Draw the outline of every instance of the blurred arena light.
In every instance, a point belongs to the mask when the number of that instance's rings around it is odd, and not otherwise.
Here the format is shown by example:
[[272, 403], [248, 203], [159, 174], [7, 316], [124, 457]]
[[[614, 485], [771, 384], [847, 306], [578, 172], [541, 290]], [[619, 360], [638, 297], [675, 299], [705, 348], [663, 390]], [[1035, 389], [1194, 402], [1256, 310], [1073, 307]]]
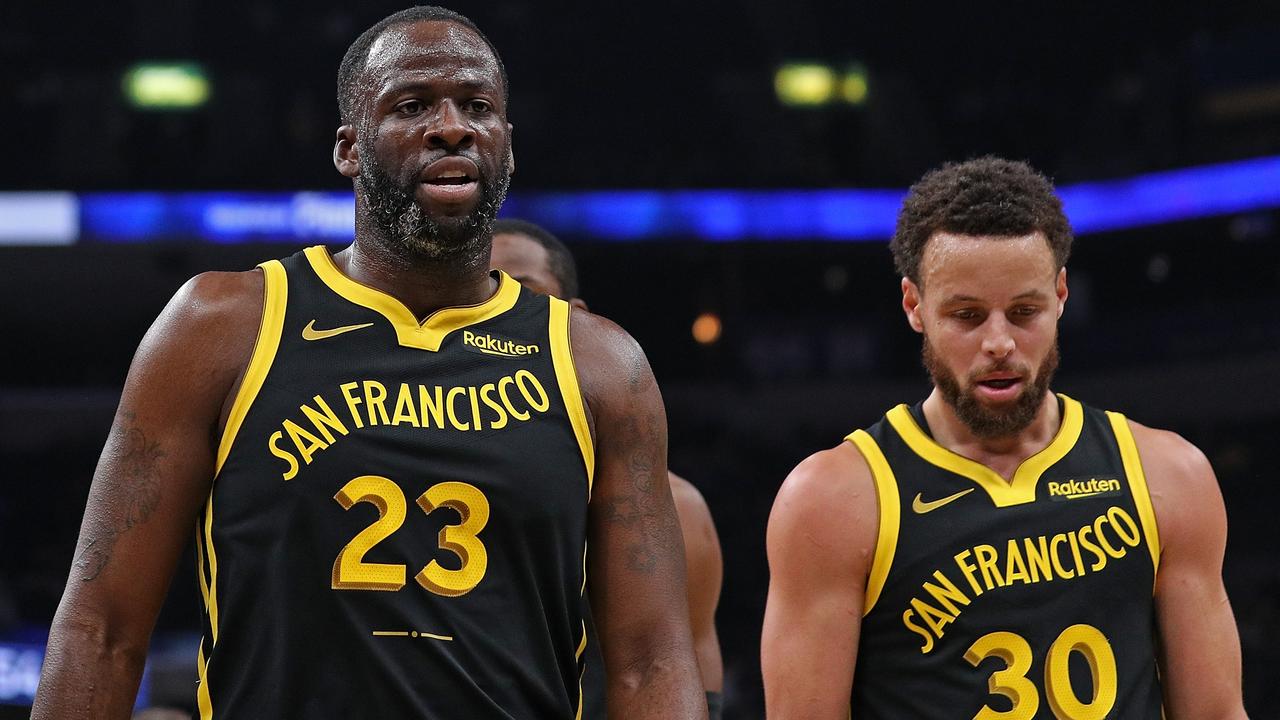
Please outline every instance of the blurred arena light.
[[134, 108], [149, 110], [188, 110], [204, 106], [211, 94], [210, 82], [199, 64], [192, 62], [159, 63], [148, 62], [135, 65], [126, 72], [123, 79], [123, 88], [126, 98]]
[[846, 70], [841, 81], [840, 90], [840, 95], [843, 101], [854, 106], [860, 106], [866, 103], [869, 97], [870, 85], [866, 67], [860, 64], [853, 64]]
[[[525, 218], [572, 238], [625, 242], [678, 238], [717, 242], [746, 241], [884, 241], [891, 236], [905, 189], [741, 189], [617, 190], [574, 192], [513, 192], [504, 204], [501, 216]], [[199, 241], [216, 243], [320, 241], [345, 243], [354, 235], [354, 201], [349, 190], [328, 192], [180, 192], [0, 193], [0, 244], [138, 243]], [[1058, 186], [1066, 211], [1077, 235], [1280, 208], [1280, 155], [1249, 160], [1146, 174], [1120, 179]]]
[[719, 340], [722, 332], [722, 324], [718, 314], [711, 312], [704, 312], [697, 316], [692, 325], [691, 332], [696, 342], [703, 345], [711, 345]]
[[784, 64], [776, 70], [774, 84], [778, 100], [784, 105], [798, 107], [814, 107], [828, 104], [835, 97], [837, 86], [837, 75], [829, 66], [813, 62], [793, 62]]

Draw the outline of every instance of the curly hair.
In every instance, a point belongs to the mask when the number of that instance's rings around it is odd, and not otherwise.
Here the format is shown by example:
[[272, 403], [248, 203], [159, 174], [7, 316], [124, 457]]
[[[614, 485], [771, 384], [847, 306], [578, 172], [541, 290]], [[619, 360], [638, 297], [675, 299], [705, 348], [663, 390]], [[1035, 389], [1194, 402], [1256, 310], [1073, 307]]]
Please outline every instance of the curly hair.
[[1038, 231], [1045, 235], [1059, 269], [1066, 265], [1073, 240], [1072, 230], [1051, 181], [1026, 163], [988, 156], [959, 163], [948, 163], [926, 174], [910, 188], [901, 208], [890, 247], [897, 272], [920, 286], [920, 265], [927, 242], [937, 232], [979, 236], [1018, 237]]
[[337, 78], [337, 98], [341, 123], [350, 124], [356, 123], [356, 85], [367, 64], [369, 53], [374, 43], [391, 27], [423, 21], [437, 21], [452, 22], [467, 28], [480, 37], [493, 53], [499, 69], [504, 98], [507, 94], [508, 78], [500, 56], [493, 44], [470, 19], [454, 11], [436, 6], [414, 6], [387, 16], [363, 32], [348, 48], [341, 62]]

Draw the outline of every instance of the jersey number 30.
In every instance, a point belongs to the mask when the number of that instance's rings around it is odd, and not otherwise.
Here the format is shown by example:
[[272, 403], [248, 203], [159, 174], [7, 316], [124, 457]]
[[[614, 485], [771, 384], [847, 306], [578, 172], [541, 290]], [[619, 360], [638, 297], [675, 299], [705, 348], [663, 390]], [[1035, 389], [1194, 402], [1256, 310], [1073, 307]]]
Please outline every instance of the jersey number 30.
[[[1096, 628], [1085, 623], [1067, 627], [1052, 644], [1047, 653], [1045, 663], [1045, 692], [1054, 716], [1060, 720], [1100, 720], [1106, 717], [1114, 705], [1117, 694], [1117, 673], [1115, 657], [1107, 638]], [[997, 711], [986, 705], [974, 716], [974, 720], [1028, 720], [1034, 717], [1039, 708], [1040, 698], [1035, 685], [1025, 677], [1034, 659], [1028, 642], [1018, 634], [1003, 631], [986, 634], [973, 643], [963, 657], [976, 668], [986, 658], [994, 656], [1005, 662], [1006, 668], [996, 672], [989, 678], [990, 693], [1003, 695], [1013, 703], [1009, 711]], [[1081, 702], [1071, 685], [1068, 670], [1069, 656], [1078, 651], [1088, 663], [1093, 683], [1093, 697], [1087, 702]]]
[[[351, 479], [333, 498], [346, 510], [364, 501], [378, 508], [379, 517], [344, 546], [333, 563], [331, 587], [336, 590], [360, 590], [399, 591], [406, 583], [406, 565], [364, 562], [364, 555], [380, 542], [398, 530], [406, 519], [407, 505], [405, 495], [398, 485], [385, 477], [367, 475]], [[477, 536], [488, 522], [490, 511], [488, 500], [479, 489], [467, 483], [451, 481], [434, 485], [416, 499], [416, 503], [427, 515], [439, 507], [450, 507], [461, 515], [461, 524], [444, 526], [439, 533], [439, 546], [460, 558], [462, 566], [456, 570], [445, 568], [434, 559], [417, 573], [415, 580], [428, 591], [453, 598], [468, 593], [480, 583], [486, 573], [488, 561], [486, 548]]]

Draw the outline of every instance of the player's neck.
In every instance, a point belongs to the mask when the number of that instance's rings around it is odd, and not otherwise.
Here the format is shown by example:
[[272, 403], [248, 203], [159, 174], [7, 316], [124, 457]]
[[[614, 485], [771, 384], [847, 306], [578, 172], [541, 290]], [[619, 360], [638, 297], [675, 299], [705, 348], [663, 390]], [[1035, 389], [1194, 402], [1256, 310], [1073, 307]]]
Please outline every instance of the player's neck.
[[355, 243], [334, 255], [335, 265], [353, 280], [381, 291], [398, 299], [420, 320], [442, 308], [480, 304], [492, 297], [497, 288], [489, 273], [488, 248], [479, 257], [459, 257], [436, 260], [416, 256], [384, 242], [357, 239]]
[[953, 407], [945, 401], [936, 387], [923, 404], [924, 415], [935, 442], [958, 454], [987, 466], [1006, 479], [1010, 479], [1021, 463], [1050, 444], [1061, 426], [1061, 412], [1055, 394], [1046, 391], [1035, 417], [1025, 429], [1007, 436], [988, 437], [977, 434], [957, 416]]

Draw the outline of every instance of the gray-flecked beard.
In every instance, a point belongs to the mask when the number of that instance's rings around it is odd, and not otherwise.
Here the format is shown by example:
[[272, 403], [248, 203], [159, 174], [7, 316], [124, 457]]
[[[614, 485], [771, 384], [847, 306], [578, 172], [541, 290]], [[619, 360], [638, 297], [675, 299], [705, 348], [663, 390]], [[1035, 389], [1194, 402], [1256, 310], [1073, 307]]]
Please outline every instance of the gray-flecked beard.
[[511, 176], [505, 163], [497, 177], [487, 177], [482, 173], [478, 179], [480, 199], [475, 208], [465, 217], [439, 220], [430, 217], [416, 199], [417, 181], [406, 184], [397, 183], [373, 158], [373, 154], [362, 150], [364, 161], [356, 181], [371, 218], [384, 238], [413, 255], [433, 260], [441, 260], [479, 255], [488, 241], [492, 224], [506, 196]]
[[[1035, 418], [1058, 365], [1059, 353], [1056, 341], [1029, 382], [1010, 407], [1000, 409], [988, 407], [979, 401], [971, 389], [962, 388], [958, 379], [938, 358], [926, 334], [924, 338], [922, 354], [923, 363], [946, 403], [951, 406], [957, 416], [976, 436], [987, 439], [1009, 437], [1027, 428]], [[974, 384], [973, 378], [992, 372], [1021, 369], [999, 363], [967, 379], [970, 387]]]

